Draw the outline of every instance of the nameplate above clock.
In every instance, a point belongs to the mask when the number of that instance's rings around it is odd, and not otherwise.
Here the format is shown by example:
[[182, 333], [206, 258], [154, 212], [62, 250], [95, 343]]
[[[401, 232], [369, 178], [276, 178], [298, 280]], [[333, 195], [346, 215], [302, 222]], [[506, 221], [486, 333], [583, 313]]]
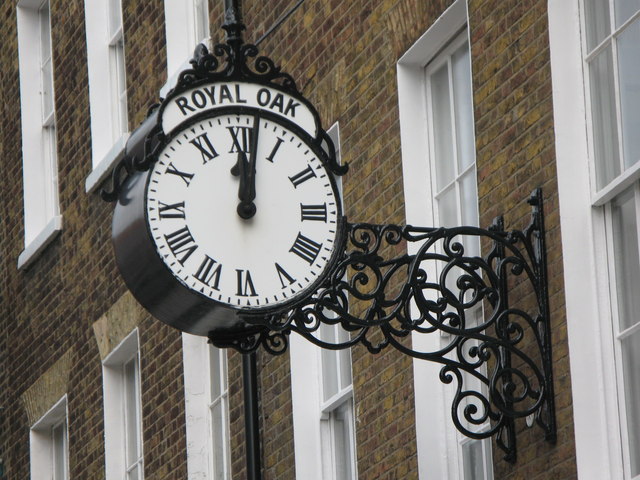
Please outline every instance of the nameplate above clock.
[[178, 92], [166, 99], [161, 110], [161, 120], [164, 132], [168, 134], [180, 125], [187, 121], [206, 112], [211, 113], [216, 110], [232, 108], [252, 108], [267, 111], [294, 123], [308, 133], [311, 137], [316, 138], [319, 131], [319, 126], [315, 116], [310, 108], [300, 99], [273, 87], [260, 84], [235, 81], [233, 82], [215, 82], [203, 84], [185, 91]]

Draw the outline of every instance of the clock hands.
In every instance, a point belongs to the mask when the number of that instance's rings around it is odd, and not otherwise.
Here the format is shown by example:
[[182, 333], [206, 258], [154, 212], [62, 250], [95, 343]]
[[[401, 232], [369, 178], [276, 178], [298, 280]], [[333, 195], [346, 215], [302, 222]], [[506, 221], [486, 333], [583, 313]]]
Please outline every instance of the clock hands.
[[244, 219], [250, 219], [255, 215], [256, 209], [254, 202], [256, 195], [255, 187], [256, 161], [260, 119], [257, 114], [254, 118], [253, 126], [249, 134], [249, 160], [243, 149], [239, 149], [237, 162], [231, 170], [231, 173], [235, 176], [239, 176], [239, 184], [238, 197], [240, 201], [237, 208], [237, 212], [240, 217]]

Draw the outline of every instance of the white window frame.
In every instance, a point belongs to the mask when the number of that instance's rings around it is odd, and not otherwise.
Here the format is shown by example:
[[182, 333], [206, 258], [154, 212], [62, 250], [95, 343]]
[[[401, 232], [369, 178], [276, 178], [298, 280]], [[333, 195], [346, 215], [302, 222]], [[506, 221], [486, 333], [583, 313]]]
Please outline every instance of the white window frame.
[[[104, 428], [105, 438], [105, 460], [106, 478], [121, 478], [126, 479], [128, 471], [134, 466], [139, 465], [144, 476], [144, 458], [142, 420], [141, 385], [141, 369], [139, 347], [138, 329], [136, 328], [103, 360]], [[126, 383], [124, 367], [131, 360], [136, 361], [137, 373], [136, 391], [138, 425], [136, 425], [136, 438], [128, 438], [127, 427], [130, 420], [125, 409], [125, 393]], [[131, 461], [127, 458], [127, 447], [131, 441], [137, 442], [140, 450], [140, 457]]]
[[[118, 75], [125, 75], [124, 40], [122, 26], [111, 34], [109, 22], [109, 5], [112, 0], [85, 0], [85, 19], [87, 50], [87, 57], [92, 145], [92, 170], [85, 182], [86, 193], [94, 192], [111, 171], [114, 165], [122, 158], [128, 136], [126, 96], [122, 99], [122, 92], [118, 92]], [[114, 52], [119, 42], [123, 44], [121, 57]]]
[[[55, 120], [55, 91], [52, 77], [50, 81], [53, 109], [45, 115], [42, 97], [43, 90], [41, 41], [33, 39], [40, 39], [40, 10], [49, 0], [20, 0], [17, 6], [17, 14], [21, 115], [23, 166], [24, 219], [25, 247], [18, 259], [17, 265], [19, 269], [27, 268], [52, 240], [58, 235], [62, 228], [62, 219], [59, 202]], [[51, 50], [44, 55], [51, 58], [53, 49], [53, 45], [50, 37], [47, 42]], [[53, 64], [50, 71], [53, 78]]]
[[[425, 67], [454, 44], [458, 48], [457, 37], [465, 31], [468, 39], [467, 18], [467, 5], [465, 0], [456, 0], [413, 45], [400, 59], [397, 64], [398, 88], [406, 219], [408, 224], [419, 225], [436, 225], [438, 216], [434, 199], [435, 187], [432, 183], [435, 168], [433, 140], [424, 132], [429, 132], [430, 110], [427, 105]], [[443, 385], [439, 378], [441, 365], [417, 359], [413, 361], [417, 444], [419, 477], [456, 479], [464, 477], [463, 447], [471, 441], [458, 432], [452, 422], [450, 412], [452, 396], [451, 386]], [[436, 351], [441, 347], [442, 336], [412, 333], [412, 343], [417, 350]], [[492, 477], [491, 459], [486, 448], [488, 441], [484, 441], [486, 475]], [[416, 253], [419, 246], [411, 244], [408, 253]], [[429, 153], [430, 159], [425, 158], [425, 152]]]
[[[65, 395], [60, 399], [30, 428], [30, 474], [32, 480], [48, 479], [55, 480], [69, 480], [68, 425], [67, 395]], [[62, 449], [62, 476], [56, 474], [59, 459], [56, 454], [57, 449]], [[56, 445], [57, 440], [53, 432], [58, 428], [62, 428], [62, 445]]]
[[209, 0], [164, 0], [167, 61], [167, 81], [160, 91], [160, 96], [164, 98], [169, 91], [175, 86], [178, 76], [181, 71], [190, 67], [189, 61], [192, 57], [195, 47], [200, 43], [204, 43], [210, 49]]
[[591, 156], [589, 112], [585, 86], [588, 74], [583, 62], [581, 6], [579, 0], [549, 0], [548, 7], [556, 148], [560, 215], [569, 351], [573, 400], [573, 412], [578, 475], [581, 480], [618, 480], [626, 477], [623, 465], [623, 447], [617, 391], [612, 312], [615, 307], [612, 303], [610, 289], [611, 278], [607, 246], [606, 210], [603, 206], [638, 179], [638, 164], [628, 170], [606, 188], [594, 194], [591, 172], [594, 166]]
[[[226, 361], [227, 352], [223, 349], [218, 349], [208, 344], [207, 339], [199, 336], [182, 333], [185, 400], [185, 410], [187, 449], [187, 470], [189, 479], [226, 480], [231, 478], [230, 439], [228, 396], [228, 380], [221, 383], [226, 383], [227, 389], [218, 399], [212, 399], [211, 394], [211, 381], [222, 381], [222, 375], [228, 375]], [[223, 417], [222, 422], [225, 440], [223, 445], [215, 445], [213, 434], [213, 420], [211, 408], [216, 400], [223, 403]], [[223, 360], [220, 364], [221, 368], [216, 372], [211, 371], [211, 355], [218, 355]], [[223, 465], [215, 465], [214, 449], [222, 448]]]

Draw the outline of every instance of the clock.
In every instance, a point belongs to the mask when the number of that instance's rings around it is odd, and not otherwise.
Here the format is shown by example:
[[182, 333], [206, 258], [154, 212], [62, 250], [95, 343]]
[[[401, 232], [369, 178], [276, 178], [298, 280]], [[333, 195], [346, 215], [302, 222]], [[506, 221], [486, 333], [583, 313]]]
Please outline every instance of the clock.
[[328, 265], [336, 245], [340, 207], [333, 178], [325, 171], [321, 159], [323, 154], [300, 132], [257, 113], [251, 114], [228, 113], [203, 118], [180, 130], [160, 153], [147, 181], [146, 208], [148, 227], [159, 255], [171, 273], [187, 287], [214, 301], [235, 309], [266, 309], [286, 303], [315, 285]]
[[[158, 144], [149, 170], [132, 175], [123, 186], [114, 215], [114, 244], [121, 273], [134, 296], [156, 317], [183, 331], [203, 335], [242, 328], [251, 328], [246, 318], [283, 312], [318, 290], [342, 248], [342, 215], [340, 201], [333, 175], [327, 169], [327, 154], [306, 130], [272, 112], [254, 108], [233, 107], [217, 109], [194, 116], [176, 128]], [[144, 235], [130, 235], [143, 229]]]

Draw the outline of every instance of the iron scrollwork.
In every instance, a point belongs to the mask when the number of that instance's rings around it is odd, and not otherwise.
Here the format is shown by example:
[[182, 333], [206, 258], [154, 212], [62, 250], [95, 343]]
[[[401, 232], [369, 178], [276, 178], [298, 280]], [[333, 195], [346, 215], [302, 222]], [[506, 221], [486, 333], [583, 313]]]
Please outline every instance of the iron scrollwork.
[[[227, 339], [211, 338], [212, 343], [246, 352], [262, 347], [271, 353], [283, 353], [287, 346], [287, 336], [293, 331], [322, 348], [341, 349], [361, 344], [374, 354], [390, 346], [411, 357], [441, 363], [440, 381], [456, 385], [451, 410], [453, 422], [464, 435], [478, 439], [495, 436], [509, 463], [516, 461], [515, 419], [527, 417], [541, 427], [548, 441], [554, 442], [556, 437], [544, 234], [541, 190], [536, 190], [528, 201], [532, 207], [531, 221], [524, 230], [505, 231], [500, 218], [487, 230], [475, 227], [432, 228], [392, 225], [346, 224], [348, 248], [319, 291], [286, 313], [250, 320], [264, 328], [250, 337]], [[349, 333], [346, 340], [332, 344], [321, 337], [321, 324], [339, 325]], [[487, 254], [481, 257], [476, 250], [483, 239]], [[408, 244], [410, 253], [393, 254], [393, 250], [403, 251]], [[426, 344], [418, 338], [430, 339]]]

